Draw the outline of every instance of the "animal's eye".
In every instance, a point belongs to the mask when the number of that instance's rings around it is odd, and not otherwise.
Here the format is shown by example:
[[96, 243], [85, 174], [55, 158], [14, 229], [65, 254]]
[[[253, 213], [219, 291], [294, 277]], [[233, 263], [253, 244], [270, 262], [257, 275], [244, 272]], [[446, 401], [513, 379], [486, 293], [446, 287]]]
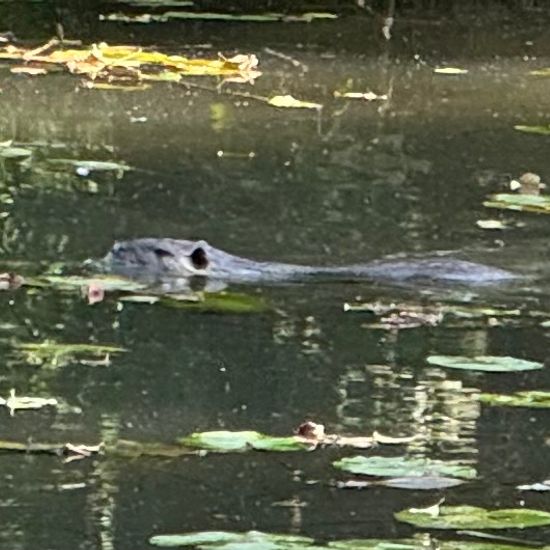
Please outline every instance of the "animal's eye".
[[172, 258], [175, 256], [170, 252], [165, 249], [159, 248], [155, 248], [154, 251], [155, 255], [159, 258], [171, 257]]
[[123, 245], [119, 243], [116, 243], [113, 247], [112, 252], [117, 255], [122, 255], [126, 253], [127, 252], [127, 248]]
[[199, 270], [203, 270], [207, 268], [209, 264], [209, 261], [205, 250], [201, 247], [196, 247], [193, 251], [190, 256], [191, 261], [194, 268]]

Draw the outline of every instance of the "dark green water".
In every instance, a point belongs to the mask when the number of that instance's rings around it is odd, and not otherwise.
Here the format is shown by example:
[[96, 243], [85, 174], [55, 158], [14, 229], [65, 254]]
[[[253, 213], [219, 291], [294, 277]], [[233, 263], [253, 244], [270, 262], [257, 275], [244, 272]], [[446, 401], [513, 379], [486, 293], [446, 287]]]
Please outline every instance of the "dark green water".
[[[100, 37], [124, 43], [154, 43], [158, 49], [215, 57], [217, 51], [257, 53], [263, 73], [254, 86], [228, 84], [224, 89], [267, 95], [287, 93], [324, 104], [323, 111], [279, 110], [249, 99], [216, 93], [216, 80], [193, 80], [214, 92], [167, 84], [136, 92], [84, 90], [75, 75], [55, 74], [32, 78], [0, 71], [0, 139], [41, 144], [37, 156], [45, 161], [29, 167], [5, 159], [1, 174], [0, 262], [25, 274], [42, 262], [74, 262], [102, 255], [116, 239], [144, 236], [203, 238], [221, 248], [244, 256], [309, 263], [351, 263], [388, 254], [450, 249], [506, 267], [533, 272], [546, 264], [549, 221], [545, 216], [489, 210], [481, 205], [487, 193], [502, 191], [509, 179], [530, 170], [549, 177], [548, 138], [515, 132], [513, 125], [549, 123], [548, 80], [528, 75], [529, 70], [550, 65], [550, 45], [544, 21], [536, 19], [518, 27], [511, 20], [493, 20], [478, 26], [405, 21], [390, 43], [378, 38], [377, 27], [358, 19], [337, 27], [330, 40], [312, 27], [192, 25], [146, 27], [104, 26]], [[444, 495], [447, 503], [504, 507], [527, 506], [550, 511], [547, 496], [517, 491], [514, 485], [547, 479], [550, 454], [548, 412], [484, 407], [474, 397], [480, 391], [508, 392], [520, 389], [549, 389], [548, 370], [507, 375], [464, 373], [429, 366], [424, 359], [430, 354], [503, 355], [546, 361], [549, 331], [530, 321], [511, 327], [436, 327], [391, 331], [368, 328], [366, 314], [343, 312], [343, 304], [359, 298], [420, 301], [422, 289], [395, 289], [366, 283], [243, 289], [272, 303], [273, 311], [255, 314], [204, 313], [140, 304], [119, 305], [114, 296], [90, 307], [78, 293], [21, 290], [0, 294], [0, 394], [51, 395], [68, 404], [69, 411], [2, 411], [2, 439], [93, 443], [120, 438], [166, 442], [196, 430], [249, 429], [287, 435], [306, 418], [324, 423], [330, 433], [419, 435], [413, 443], [381, 453], [473, 461], [482, 479], [459, 488], [430, 493], [376, 488], [360, 492], [333, 489], [331, 481], [346, 478], [331, 467], [331, 460], [358, 452], [328, 449], [306, 454], [255, 454], [176, 459], [89, 459], [66, 464], [50, 456], [0, 455], [3, 549], [145, 549], [152, 534], [212, 529], [294, 532], [324, 539], [410, 536], [413, 530], [392, 520], [393, 511], [432, 504]], [[72, 363], [59, 369], [32, 366], [13, 358], [12, 342], [43, 341], [112, 343], [129, 349], [105, 368]], [[100, 173], [87, 178], [43, 168], [48, 157], [122, 161], [135, 168], [121, 179]], [[550, 311], [544, 283], [515, 292], [500, 289], [477, 291], [481, 303]], [[392, 94], [388, 102], [347, 102], [332, 95], [352, 78], [353, 90]], [[525, 224], [502, 232], [483, 231], [475, 221], [494, 217]], [[433, 74], [433, 67], [445, 64], [470, 70], [459, 78]], [[523, 537], [548, 542], [550, 530], [538, 529]], [[267, 47], [294, 58], [295, 65], [263, 49]], [[294, 499], [300, 504], [288, 507], [275, 504]]]

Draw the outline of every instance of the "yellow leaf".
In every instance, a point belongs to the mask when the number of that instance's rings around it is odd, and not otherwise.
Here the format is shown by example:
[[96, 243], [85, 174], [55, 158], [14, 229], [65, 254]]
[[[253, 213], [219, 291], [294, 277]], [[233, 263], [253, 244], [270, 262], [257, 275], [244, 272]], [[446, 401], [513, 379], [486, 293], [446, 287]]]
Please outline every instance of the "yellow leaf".
[[468, 70], [460, 68], [452, 67], [439, 67], [434, 69], [434, 72], [438, 74], [453, 75], [458, 75], [467, 74]]
[[317, 103], [304, 101], [299, 100], [290, 95], [277, 95], [279, 96], [274, 96], [268, 99], [267, 103], [275, 107], [284, 108], [299, 108], [316, 109], [318, 110], [322, 108], [322, 105]]

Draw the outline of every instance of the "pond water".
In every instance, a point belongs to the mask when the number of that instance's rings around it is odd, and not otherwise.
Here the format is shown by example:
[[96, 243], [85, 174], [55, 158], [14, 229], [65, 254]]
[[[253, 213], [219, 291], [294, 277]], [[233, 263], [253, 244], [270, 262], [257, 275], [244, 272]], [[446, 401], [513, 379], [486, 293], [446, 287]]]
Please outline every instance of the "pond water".
[[[3, 440], [94, 444], [122, 439], [168, 443], [191, 432], [226, 429], [288, 435], [307, 418], [324, 424], [328, 432], [350, 435], [418, 436], [410, 443], [368, 451], [328, 448], [309, 453], [253, 453], [164, 458], [93, 457], [64, 464], [58, 456], [1, 453], [3, 547], [14, 549], [145, 549], [152, 534], [206, 530], [249, 530], [303, 534], [319, 539], [410, 537], [416, 530], [393, 519], [393, 512], [438, 502], [496, 507], [550, 508], [546, 494], [518, 492], [516, 485], [549, 478], [550, 439], [548, 411], [525, 408], [490, 407], [477, 401], [478, 392], [508, 393], [550, 387], [548, 370], [502, 374], [451, 370], [427, 364], [428, 355], [504, 355], [545, 362], [550, 332], [540, 323], [550, 316], [545, 280], [549, 221], [545, 215], [484, 208], [486, 195], [507, 191], [510, 180], [530, 171], [550, 178], [548, 137], [517, 132], [513, 125], [546, 125], [550, 119], [548, 80], [528, 73], [550, 64], [550, 42], [544, 21], [495, 19], [485, 23], [413, 19], [396, 23], [392, 40], [385, 41], [369, 18], [306, 25], [190, 24], [130, 26], [105, 23], [74, 37], [150, 45], [163, 51], [215, 58], [218, 51], [257, 54], [263, 74], [254, 84], [220, 84], [216, 78], [193, 79], [194, 88], [162, 82], [137, 92], [83, 90], [79, 77], [62, 72], [33, 77], [0, 71], [0, 138], [34, 150], [32, 162], [4, 158], [1, 175], [0, 261], [3, 269], [29, 275], [63, 261], [66, 273], [85, 258], [102, 256], [115, 239], [149, 236], [201, 238], [220, 248], [247, 257], [311, 264], [355, 263], [390, 254], [453, 250], [460, 256], [543, 277], [514, 288], [400, 288], [369, 283], [230, 288], [265, 300], [269, 310], [242, 314], [119, 302], [115, 293], [90, 307], [79, 291], [25, 288], [0, 294], [0, 395], [54, 396], [64, 407], [2, 413]], [[352, 477], [331, 467], [338, 457], [358, 455], [399, 455], [463, 461], [478, 469], [479, 479], [445, 491], [414, 491], [377, 487], [361, 491], [336, 489], [334, 482]], [[526, 315], [498, 322], [492, 316], [399, 330], [373, 326], [372, 314], [344, 310], [344, 303], [406, 302], [409, 306], [438, 303], [521, 309]], [[127, 349], [104, 366], [68, 362], [58, 366], [29, 364], [28, 356], [15, 353], [16, 343], [46, 341], [112, 344]], [[120, 174], [59, 169], [50, 159], [121, 161], [134, 169]], [[236, 93], [286, 94], [323, 104], [323, 110], [278, 109]], [[334, 97], [336, 90], [388, 93], [388, 101], [355, 101]], [[549, 527], [509, 535], [549, 543]], [[510, 225], [506, 230], [480, 229], [477, 220], [498, 219]], [[434, 66], [467, 68], [468, 74], [453, 76], [433, 73]]]

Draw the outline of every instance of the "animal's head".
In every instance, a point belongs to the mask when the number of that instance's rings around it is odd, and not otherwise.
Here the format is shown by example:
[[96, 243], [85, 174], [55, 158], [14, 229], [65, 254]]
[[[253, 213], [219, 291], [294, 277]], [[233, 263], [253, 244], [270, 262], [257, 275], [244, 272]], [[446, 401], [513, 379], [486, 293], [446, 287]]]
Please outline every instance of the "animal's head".
[[105, 258], [104, 262], [113, 269], [126, 270], [138, 270], [151, 273], [173, 273], [183, 276], [208, 275], [210, 263], [209, 254], [210, 246], [204, 241], [195, 241], [147, 238], [116, 242]]

